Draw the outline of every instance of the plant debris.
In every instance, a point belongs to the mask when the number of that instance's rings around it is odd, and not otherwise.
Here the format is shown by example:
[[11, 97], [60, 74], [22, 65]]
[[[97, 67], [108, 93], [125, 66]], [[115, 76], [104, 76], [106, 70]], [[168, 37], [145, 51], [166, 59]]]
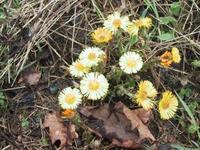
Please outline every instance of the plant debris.
[[[200, 25], [200, 1], [172, 0], [155, 2], [138, 0], [90, 0], [38, 0], [34, 1], [28, 0], [0, 0], [2, 2], [0, 6], [0, 98], [0, 149], [48, 149], [63, 149], [82, 150], [111, 149], [115, 150], [122, 149], [158, 149], [200, 149], [200, 132], [199, 127], [200, 109]], [[57, 117], [47, 121], [49, 126], [45, 129], [41, 121], [50, 109], [55, 112], [48, 114]], [[79, 137], [75, 139], [71, 138], [69, 125], [75, 127]], [[80, 92], [65, 92], [68, 87]], [[55, 119], [59, 120], [55, 129]], [[122, 104], [115, 104], [121, 99]], [[139, 105], [143, 109], [137, 109]], [[54, 131], [48, 130], [53, 127]]]
[[49, 134], [52, 144], [56, 146], [61, 148], [63, 150], [67, 150], [69, 145], [73, 144], [72, 143], [72, 140], [78, 138], [78, 135], [75, 129], [75, 125], [71, 124], [70, 123], [65, 125], [63, 121], [60, 116], [57, 112], [54, 112], [46, 114], [43, 125], [44, 125], [45, 128], [49, 128]]
[[39, 83], [41, 76], [41, 72], [36, 71], [31, 69], [27, 69], [21, 76], [18, 81], [18, 83], [22, 84], [23, 85], [31, 86], [36, 85]]
[[107, 104], [103, 105], [99, 107], [85, 106], [80, 108], [80, 110], [79, 110], [81, 114], [88, 118], [88, 123], [89, 129], [97, 135], [103, 138], [108, 139], [112, 141], [112, 146], [116, 146], [126, 148], [135, 148], [140, 147], [144, 139], [150, 139], [153, 141], [155, 140], [154, 136], [151, 133], [146, 125], [145, 125], [149, 120], [151, 116], [151, 111], [146, 111], [143, 109], [139, 109], [131, 110], [125, 106], [122, 102], [117, 102], [113, 108], [112, 108]]
[[28, 92], [26, 93], [22, 96], [20, 100], [17, 101], [17, 103], [14, 103], [14, 108], [25, 107], [31, 107], [35, 105], [36, 99], [36, 94], [33, 92]]

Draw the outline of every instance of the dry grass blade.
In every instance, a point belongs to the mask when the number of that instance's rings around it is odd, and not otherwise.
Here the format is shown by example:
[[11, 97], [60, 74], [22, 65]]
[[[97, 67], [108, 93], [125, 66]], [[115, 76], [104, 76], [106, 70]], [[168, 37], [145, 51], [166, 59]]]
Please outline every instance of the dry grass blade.
[[[24, 4], [13, 16], [13, 20], [12, 17], [9, 22], [4, 26], [10, 26], [12, 21], [17, 17], [19, 18], [16, 23], [17, 24], [22, 24], [20, 28], [16, 25], [12, 25], [10, 33], [14, 33], [11, 38], [10, 40], [15, 40], [13, 39], [19, 38], [18, 37], [24, 29], [27, 29], [28, 31], [27, 39], [26, 39], [22, 42], [17, 54], [15, 54], [9, 62], [0, 73], [0, 79], [1, 79], [7, 74], [10, 72], [10, 67], [13, 67], [16, 73], [15, 76], [13, 83], [13, 85], [15, 81], [20, 72], [22, 71], [27, 63], [28, 58], [31, 51], [35, 50], [35, 45], [46, 42], [45, 40], [49, 35], [52, 31], [51, 30], [52, 28], [59, 20], [64, 14], [69, 12], [74, 5], [79, 1], [77, 0], [67, 0], [69, 1], [63, 0], [58, 1], [52, 0], [48, 1], [29, 1], [25, 3]], [[59, 53], [55, 51], [56, 55], [57, 54]]]

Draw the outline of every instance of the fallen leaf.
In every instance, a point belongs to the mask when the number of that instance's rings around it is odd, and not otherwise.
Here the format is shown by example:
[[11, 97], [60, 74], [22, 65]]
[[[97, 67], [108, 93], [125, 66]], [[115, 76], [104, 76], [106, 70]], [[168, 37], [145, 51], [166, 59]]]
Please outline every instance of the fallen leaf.
[[88, 126], [90, 130], [98, 136], [112, 141], [112, 145], [115, 146], [126, 148], [135, 148], [140, 147], [140, 146], [144, 139], [150, 139], [154, 141], [155, 139], [145, 124], [149, 119], [151, 115], [151, 111], [146, 111], [142, 109], [131, 110], [125, 106], [122, 102], [117, 102], [114, 107], [111, 107], [107, 104], [97, 107], [86, 106], [79, 108], [79, 112], [87, 118]]
[[126, 107], [123, 103], [119, 102], [115, 105], [115, 109], [122, 110], [122, 111], [125, 115], [131, 122], [132, 127], [131, 125], [131, 127], [133, 131], [136, 127], [137, 128], [139, 133], [140, 139], [141, 140], [146, 139], [144, 138], [148, 138], [154, 140], [155, 140], [155, 139], [149, 130], [146, 125], [145, 126], [143, 121], [147, 121], [146, 120], [147, 117], [143, 119], [140, 118], [144, 118], [141, 116], [148, 116], [150, 115], [141, 114], [144, 112], [148, 114], [149, 113], [144, 111], [146, 110], [140, 111], [142, 110], [137, 110], [136, 108], [135, 112], [133, 109], [133, 111]]
[[150, 119], [152, 115], [152, 111], [150, 110], [148, 110], [148, 111], [142, 108], [138, 108], [140, 109], [131, 110], [136, 113], [137, 116], [141, 119], [144, 124], [146, 124]]
[[22, 84], [23, 85], [29, 85], [27, 86], [37, 85], [41, 77], [41, 72], [36, 71], [32, 69], [26, 69], [28, 70], [24, 71], [18, 81], [18, 83]]
[[[72, 140], [78, 138], [78, 134], [77, 134], [75, 129], [75, 125], [69, 123], [69, 124], [64, 125], [64, 123], [62, 119], [61, 118], [58, 113], [54, 112], [50, 113], [48, 113], [45, 117], [43, 125], [45, 128], [49, 128], [49, 134], [52, 144], [57, 146], [61, 148], [62, 150], [66, 150], [68, 149], [68, 145], [70, 145], [72, 144]], [[56, 145], [56, 143], [58, 144], [59, 142], [59, 145]]]

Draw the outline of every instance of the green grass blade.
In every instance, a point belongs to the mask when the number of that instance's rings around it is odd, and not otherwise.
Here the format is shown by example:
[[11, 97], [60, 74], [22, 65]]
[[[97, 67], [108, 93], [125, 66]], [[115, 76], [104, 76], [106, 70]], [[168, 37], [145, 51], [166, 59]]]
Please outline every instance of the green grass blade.
[[147, 0], [144, 0], [144, 2], [147, 6], [147, 7], [151, 8], [157, 18], [159, 18], [158, 10], [157, 9], [156, 5], [155, 0], [151, 1]]
[[[175, 93], [179, 100], [183, 106], [188, 115], [191, 119], [192, 124], [196, 125], [194, 126], [198, 126], [198, 125], [191, 111], [187, 105], [182, 99], [176, 91], [175, 92]], [[199, 140], [200, 138], [200, 133], [198, 128], [197, 132]]]
[[98, 16], [104, 20], [105, 20], [105, 18], [103, 14], [97, 5], [95, 0], [91, 0], [92, 4], [96, 11]]
[[190, 148], [184, 147], [180, 145], [175, 144], [171, 144], [171, 147], [178, 150], [199, 150], [199, 148]]

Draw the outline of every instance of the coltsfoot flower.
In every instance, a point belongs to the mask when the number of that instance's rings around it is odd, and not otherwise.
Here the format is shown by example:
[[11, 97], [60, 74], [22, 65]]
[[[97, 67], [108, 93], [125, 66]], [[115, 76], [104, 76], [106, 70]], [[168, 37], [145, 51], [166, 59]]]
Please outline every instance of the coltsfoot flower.
[[142, 27], [146, 28], [150, 28], [152, 25], [152, 19], [148, 17], [143, 17], [145, 18], [141, 18], [134, 21], [135, 25], [139, 28], [143, 28]]
[[59, 103], [63, 109], [76, 109], [81, 102], [82, 100], [82, 96], [79, 90], [75, 88], [72, 89], [71, 87], [66, 87], [68, 88], [63, 89], [60, 93], [58, 97]]
[[172, 59], [174, 63], [180, 63], [181, 59], [181, 57], [179, 51], [176, 47], [173, 47], [171, 53], [172, 51]]
[[151, 82], [147, 80], [143, 80], [145, 81], [141, 81], [139, 84], [139, 88], [136, 94], [136, 102], [146, 110], [152, 109], [154, 106], [154, 98], [156, 97], [157, 93], [157, 91]]
[[71, 109], [67, 109], [63, 110], [61, 115], [62, 115], [63, 118], [73, 118], [75, 116], [76, 112], [75, 110]]
[[130, 22], [127, 28], [127, 32], [126, 30], [127, 33], [128, 31], [129, 35], [138, 35], [139, 29], [139, 28], [135, 23], [131, 22], [131, 24]]
[[124, 54], [120, 57], [119, 64], [121, 68], [125, 73], [129, 74], [133, 73], [137, 73], [140, 69], [141, 71], [142, 65], [143, 67], [143, 62], [141, 56], [138, 54], [134, 52], [128, 52]]
[[101, 28], [103, 27], [99, 28], [95, 30], [94, 31], [91, 36], [92, 36], [92, 38], [95, 44], [96, 43], [108, 43], [112, 38], [112, 32], [109, 30], [105, 28]]
[[166, 51], [160, 56], [161, 64], [162, 66], [166, 67], [170, 67], [173, 62], [176, 63], [180, 63], [181, 59], [180, 53], [178, 49], [175, 47], [173, 47], [171, 51], [170, 53], [170, 51]]
[[166, 51], [160, 56], [161, 64], [162, 66], [166, 67], [170, 67], [173, 61], [172, 59], [172, 55], [171, 52], [167, 51]]
[[127, 27], [130, 21], [129, 20], [128, 16], [121, 16], [119, 12], [114, 12], [113, 14], [109, 15], [105, 21], [104, 22], [104, 27], [108, 29], [114, 33], [116, 33], [120, 28], [126, 31], [127, 29]]
[[82, 94], [88, 98], [89, 99], [93, 100], [97, 100], [103, 97], [107, 94], [109, 85], [107, 80], [104, 75], [101, 74], [97, 72], [92, 72], [87, 74], [85, 75], [87, 76], [83, 77], [83, 78], [80, 82], [80, 87]]
[[80, 60], [84, 61], [84, 62], [88, 67], [97, 66], [99, 62], [103, 61], [104, 55], [105, 57], [105, 52], [99, 48], [97, 47], [89, 47], [85, 49], [80, 53], [79, 58]]
[[166, 91], [162, 94], [162, 98], [159, 103], [159, 109], [160, 115], [162, 119], [168, 119], [172, 118], [175, 114], [177, 110], [178, 105], [178, 101], [176, 97], [176, 96], [173, 95], [172, 92], [168, 91]]
[[72, 65], [69, 66], [69, 71], [72, 76], [76, 77], [80, 77], [84, 76], [84, 74], [88, 73], [90, 69], [86, 64], [84, 60], [78, 60], [74, 62], [73, 61]]

